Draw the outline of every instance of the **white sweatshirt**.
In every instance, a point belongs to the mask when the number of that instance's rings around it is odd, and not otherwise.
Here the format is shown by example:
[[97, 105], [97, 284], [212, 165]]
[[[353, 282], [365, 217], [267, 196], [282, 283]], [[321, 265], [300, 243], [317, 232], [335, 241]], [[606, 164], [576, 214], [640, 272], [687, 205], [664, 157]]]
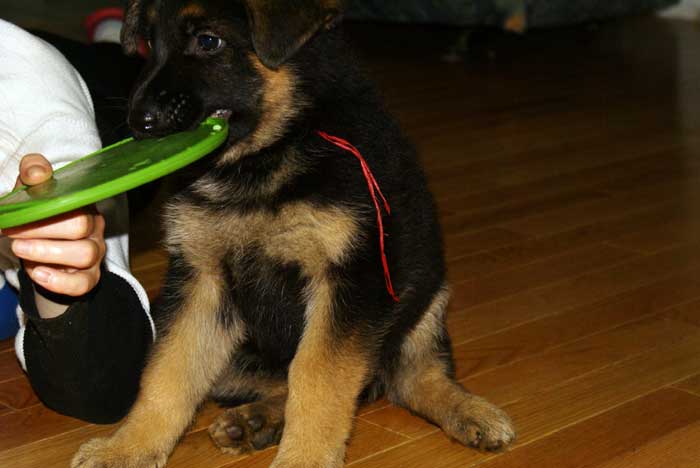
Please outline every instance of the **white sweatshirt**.
[[[79, 74], [53, 46], [10, 23], [0, 20], [0, 129], [0, 194], [8, 192], [14, 187], [21, 158], [28, 153], [42, 153], [56, 169], [78, 158], [101, 148], [92, 102], [88, 89]], [[143, 288], [129, 272], [128, 249], [128, 214], [126, 197], [124, 195], [98, 203], [98, 208], [105, 217], [107, 228], [106, 238], [107, 248], [105, 263], [107, 270], [126, 280], [133, 289], [147, 314], [149, 313], [149, 301]], [[2, 237], [0, 241], [0, 270], [4, 271], [9, 282], [17, 287], [16, 273], [19, 263], [9, 249], [9, 239]], [[16, 343], [18, 357], [24, 366], [22, 343], [24, 330], [20, 330]], [[149, 316], [154, 335], [155, 331]]]

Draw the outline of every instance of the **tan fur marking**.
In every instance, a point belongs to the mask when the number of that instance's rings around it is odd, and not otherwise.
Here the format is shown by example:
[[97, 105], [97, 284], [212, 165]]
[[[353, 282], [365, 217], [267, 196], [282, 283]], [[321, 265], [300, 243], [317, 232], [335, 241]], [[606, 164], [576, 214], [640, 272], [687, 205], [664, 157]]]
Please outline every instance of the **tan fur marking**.
[[87, 455], [93, 460], [104, 460], [116, 457], [120, 463], [149, 456], [155, 459], [163, 459], [171, 452], [177, 441], [192, 419], [198, 406], [205, 397], [224, 367], [229, 361], [231, 351], [243, 340], [244, 332], [242, 324], [225, 329], [220, 325], [216, 314], [222, 293], [222, 285], [218, 276], [200, 272], [194, 279], [184, 285], [186, 301], [182, 306], [168, 334], [159, 340], [144, 373], [138, 398], [124, 423], [111, 439], [99, 439], [83, 447], [76, 458]]
[[248, 154], [257, 152], [273, 143], [283, 136], [288, 124], [302, 109], [306, 105], [303, 99], [297, 93], [296, 75], [290, 66], [283, 66], [276, 70], [269, 69], [263, 65], [255, 54], [250, 54], [249, 59], [260, 75], [264, 83], [262, 89], [262, 111], [259, 125], [252, 134], [226, 151], [219, 160], [219, 164], [233, 162]]
[[182, 8], [179, 13], [179, 17], [202, 17], [206, 15], [206, 11], [202, 5], [198, 3], [190, 3]]
[[511, 442], [515, 437], [510, 420], [504, 412], [482, 398], [471, 394], [449, 377], [445, 362], [438, 354], [436, 338], [443, 332], [445, 312], [449, 297], [449, 292], [446, 286], [437, 295], [416, 328], [406, 338], [401, 349], [401, 359], [399, 368], [390, 387], [388, 397], [393, 402], [406, 407], [440, 425], [447, 434], [465, 444], [492, 449], [501, 447]]
[[[428, 358], [433, 360], [435, 351], [434, 346], [435, 341], [442, 328], [450, 294], [448, 286], [444, 286], [436, 295], [426, 313], [413, 331], [406, 338], [402, 348], [402, 355], [407, 363], [419, 361]], [[431, 356], [426, 356], [426, 350], [431, 350]]]
[[277, 457], [270, 467], [287, 466], [335, 468], [343, 465], [346, 442], [350, 435], [358, 396], [366, 382], [369, 370], [369, 359], [363, 349], [350, 337], [340, 343], [332, 334], [332, 286], [325, 280], [313, 281], [309, 289], [309, 301], [307, 311], [307, 323], [302, 340], [289, 372], [289, 392], [285, 415], [285, 429]]
[[358, 225], [347, 209], [333, 208], [318, 208], [306, 203], [290, 204], [277, 213], [258, 212], [241, 216], [208, 211], [181, 203], [170, 207], [166, 214], [167, 244], [174, 251], [182, 250], [187, 261], [203, 271], [215, 271], [219, 269], [221, 259], [224, 254], [237, 255], [252, 247], [259, 247], [270, 257], [285, 263], [298, 263], [307, 276], [312, 277], [322, 274], [329, 264], [340, 262], [349, 252], [358, 234]]
[[[401, 367], [395, 378], [394, 393], [399, 395], [389, 395], [399, 400], [410, 408], [420, 408], [424, 414], [432, 420], [439, 423], [449, 416], [449, 412], [464, 398], [463, 391], [455, 385], [451, 386], [442, 385], [447, 371], [442, 361], [437, 358], [435, 346], [436, 338], [442, 327], [446, 308], [449, 298], [449, 290], [445, 286], [436, 296], [424, 316], [413, 331], [406, 337], [401, 350]], [[429, 402], [425, 399], [430, 394]]]

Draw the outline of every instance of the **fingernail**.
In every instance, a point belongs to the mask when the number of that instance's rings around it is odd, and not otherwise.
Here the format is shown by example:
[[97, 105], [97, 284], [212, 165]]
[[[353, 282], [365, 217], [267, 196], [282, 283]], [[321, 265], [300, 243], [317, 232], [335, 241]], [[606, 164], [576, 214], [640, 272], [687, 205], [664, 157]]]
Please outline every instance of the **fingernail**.
[[45, 169], [41, 166], [32, 166], [27, 169], [27, 174], [29, 178], [38, 178], [44, 176], [45, 172]]
[[38, 268], [33, 271], [33, 272], [32, 276], [34, 280], [40, 283], [49, 283], [50, 277], [51, 277], [51, 273], [46, 270]]
[[21, 240], [15, 240], [12, 245], [12, 249], [15, 254], [19, 256], [24, 255], [30, 255], [32, 246], [30, 242]]

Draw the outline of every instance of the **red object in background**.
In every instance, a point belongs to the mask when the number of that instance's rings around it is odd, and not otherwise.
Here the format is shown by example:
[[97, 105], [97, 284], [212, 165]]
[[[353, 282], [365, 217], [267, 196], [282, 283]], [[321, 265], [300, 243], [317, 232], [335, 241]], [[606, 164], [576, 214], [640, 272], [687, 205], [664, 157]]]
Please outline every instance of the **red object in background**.
[[[92, 43], [94, 38], [96, 28], [104, 21], [113, 20], [123, 22], [124, 18], [124, 9], [119, 7], [110, 7], [97, 10], [86, 17], [83, 23], [88, 35], [88, 41]], [[139, 43], [138, 54], [145, 58], [149, 55], [149, 49], [145, 41], [141, 40]]]
[[83, 24], [87, 31], [89, 41], [92, 42], [94, 37], [95, 30], [100, 23], [106, 20], [111, 20], [124, 21], [124, 12], [123, 8], [115, 7], [110, 7], [97, 10], [86, 17]]

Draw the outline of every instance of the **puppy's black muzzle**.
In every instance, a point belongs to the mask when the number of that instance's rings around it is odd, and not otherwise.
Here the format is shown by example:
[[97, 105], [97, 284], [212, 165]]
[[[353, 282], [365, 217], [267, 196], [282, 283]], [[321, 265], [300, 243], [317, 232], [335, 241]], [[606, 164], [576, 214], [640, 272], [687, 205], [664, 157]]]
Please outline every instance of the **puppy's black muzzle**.
[[189, 129], [196, 125], [202, 111], [195, 99], [187, 93], [161, 91], [156, 97], [146, 97], [134, 101], [131, 106], [128, 119], [128, 123], [137, 139], [160, 137]]

